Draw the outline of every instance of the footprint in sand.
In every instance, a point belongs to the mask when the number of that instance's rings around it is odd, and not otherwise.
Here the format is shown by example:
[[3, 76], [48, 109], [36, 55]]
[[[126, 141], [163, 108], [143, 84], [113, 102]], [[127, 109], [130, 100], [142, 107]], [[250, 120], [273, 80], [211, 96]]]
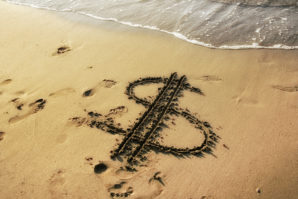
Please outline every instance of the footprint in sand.
[[1, 142], [4, 138], [5, 132], [0, 131], [0, 140]]
[[[144, 168], [135, 172], [121, 166], [120, 169], [112, 168], [111, 172], [115, 174], [109, 175], [109, 177], [113, 176], [115, 184], [106, 184], [107, 190], [112, 198], [119, 198], [123, 197], [148, 199], [151, 198], [155, 198], [160, 195], [163, 191], [166, 184], [164, 178], [166, 177], [160, 173], [162, 172], [153, 172], [153, 169]], [[146, 187], [144, 190], [144, 186]]]
[[[109, 174], [109, 179], [107, 179], [101, 178], [104, 179], [106, 181], [106, 185], [107, 191], [111, 198], [125, 198], [130, 196], [133, 194], [135, 194], [134, 191], [133, 187], [130, 184], [131, 177], [133, 177], [133, 173], [126, 173], [128, 174], [125, 178], [122, 174], [122, 176], [117, 175], [120, 174], [117, 172], [115, 173], [115, 169], [111, 168], [111, 172], [115, 174], [110, 175]], [[101, 173], [98, 172], [95, 172], [97, 166], [98, 168], [101, 163], [94, 167], [94, 171], [97, 175]], [[99, 170], [103, 170], [107, 168], [102, 168]], [[122, 171], [124, 171], [123, 168]], [[114, 182], [114, 183], [111, 182], [115, 181]]]
[[12, 79], [5, 79], [7, 80], [3, 80], [0, 84], [0, 86], [5, 85], [6, 85], [12, 82]]
[[99, 87], [110, 88], [114, 87], [113, 86], [117, 84], [117, 82], [113, 80], [109, 80], [105, 79], [93, 88], [88, 89], [83, 92], [82, 96], [84, 97], [88, 97], [93, 96]]
[[106, 189], [111, 198], [140, 198], [144, 199], [155, 198], [162, 193], [166, 185], [165, 176], [160, 172], [153, 171], [156, 169], [151, 169], [148, 167], [144, 167], [136, 172], [133, 171], [124, 166], [122, 168], [121, 164], [114, 164], [114, 162], [109, 162], [95, 161], [93, 156], [87, 156], [84, 158], [86, 166], [90, 167], [90, 172], [92, 172], [103, 182]]
[[111, 198], [121, 198], [128, 197], [133, 194], [134, 190], [133, 191], [133, 187], [128, 186], [125, 181], [120, 181], [120, 182], [115, 184], [109, 188], [108, 187], [108, 191], [110, 194]]
[[[29, 104], [28, 106], [29, 110], [25, 114], [21, 115], [17, 115], [9, 119], [9, 123], [14, 123], [19, 121], [33, 114], [34, 114], [43, 109], [46, 103], [46, 100], [45, 100], [41, 98], [42, 99], [39, 99], [34, 102]], [[17, 108], [20, 110], [22, 110], [23, 105], [20, 107], [19, 108], [20, 104]], [[17, 101], [17, 97], [16, 100], [14, 101]]]
[[274, 85], [275, 86], [271, 86], [275, 89], [276, 89], [286, 92], [298, 92], [298, 85], [294, 86], [288, 86]]
[[61, 169], [57, 169], [52, 175], [48, 181], [49, 182], [48, 189], [53, 199], [54, 198], [62, 198], [66, 196], [67, 194], [67, 193], [63, 185], [65, 184], [65, 177], [64, 179], [65, 170]]

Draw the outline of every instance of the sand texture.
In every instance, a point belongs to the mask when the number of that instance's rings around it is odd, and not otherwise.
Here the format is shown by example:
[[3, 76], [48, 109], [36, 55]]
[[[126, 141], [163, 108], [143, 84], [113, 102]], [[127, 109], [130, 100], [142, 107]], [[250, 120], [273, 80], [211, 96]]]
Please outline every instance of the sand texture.
[[204, 48], [158, 32], [132, 28], [109, 22], [102, 22], [69, 13], [57, 13], [0, 2], [0, 159], [0, 199], [35, 198], [107, 199], [111, 198], [156, 199], [296, 199], [298, 194], [298, 50], [220, 50]]

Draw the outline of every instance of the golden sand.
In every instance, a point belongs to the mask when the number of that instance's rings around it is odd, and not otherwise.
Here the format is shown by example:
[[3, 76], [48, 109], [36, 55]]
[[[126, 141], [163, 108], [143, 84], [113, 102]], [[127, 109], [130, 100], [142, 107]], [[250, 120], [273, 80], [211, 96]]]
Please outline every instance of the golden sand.
[[[152, 31], [127, 27], [109, 22], [100, 22], [86, 17], [63, 13], [57, 13], [14, 5], [0, 2], [0, 56], [0, 198], [91, 198], [109, 199], [111, 193], [120, 194], [129, 193], [127, 198], [222, 199], [262, 198], [267, 199], [295, 199], [298, 194], [298, 78], [298, 50], [222, 50], [210, 49], [190, 44], [168, 35]], [[203, 158], [192, 156], [181, 158], [161, 153], [149, 152], [143, 166], [137, 166], [137, 172], [128, 172], [119, 168], [126, 163], [110, 159], [110, 153], [123, 139], [123, 135], [113, 135], [99, 129], [88, 127], [88, 112], [92, 111], [111, 116], [124, 129], [134, 124], [135, 120], [146, 111], [146, 107], [129, 99], [125, 92], [129, 82], [146, 77], [168, 77], [175, 71], [179, 77], [185, 75], [190, 84], [201, 89], [204, 95], [200, 95], [185, 91], [184, 96], [179, 99], [179, 107], [187, 109], [202, 121], [208, 121], [219, 138], [212, 155], [206, 153]], [[162, 143], [182, 147], [191, 147], [202, 142], [200, 131], [194, 128], [182, 117], [177, 117], [169, 127], [160, 132], [163, 138]], [[136, 95], [140, 97], [156, 98], [158, 84], [135, 87]], [[102, 162], [108, 166], [107, 170], [99, 174], [94, 173], [94, 166]], [[74, 116], [83, 120], [73, 121]]]

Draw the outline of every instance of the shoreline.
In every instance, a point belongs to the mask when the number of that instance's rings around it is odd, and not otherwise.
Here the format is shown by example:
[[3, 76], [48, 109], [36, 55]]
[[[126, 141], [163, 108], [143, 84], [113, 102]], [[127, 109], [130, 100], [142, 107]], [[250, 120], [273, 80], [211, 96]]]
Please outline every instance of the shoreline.
[[134, 28], [139, 28], [151, 31], [157, 31], [159, 32], [168, 34], [189, 43], [213, 49], [235, 50], [240, 50], [245, 49], [243, 50], [254, 49], [264, 49], [285, 50], [297, 50], [298, 46], [289, 46], [282, 44], [276, 44], [272, 46], [263, 46], [256, 43], [241, 45], [223, 45], [217, 46], [194, 39], [188, 38], [184, 35], [178, 32], [173, 31], [169, 31], [161, 29], [155, 26], [143, 25], [137, 23], [133, 23], [128, 21], [122, 21], [115, 18], [106, 18], [82, 12], [79, 12], [75, 13], [71, 11], [65, 10], [60, 11], [55, 9], [53, 9], [46, 7], [39, 7], [31, 4], [12, 2], [6, 2], [11, 4], [23, 6], [27, 6], [33, 8], [44, 10], [52, 12], [65, 13], [72, 13], [69, 15], [74, 15], [72, 16], [79, 15], [86, 16], [94, 19], [103, 21], [104, 22], [113, 22], [121, 25], [125, 25]]
[[[104, 22], [70, 13], [58, 13], [0, 2], [1, 17], [0, 22], [5, 29], [0, 32], [0, 124], [0, 185], [0, 195], [6, 198], [110, 198], [112, 193], [130, 193], [129, 198], [206, 198], [210, 199], [241, 198], [260, 198], [264, 199], [281, 198], [294, 199], [298, 194], [297, 150], [298, 86], [298, 50], [283, 50], [261, 49], [231, 50], [211, 49], [192, 44], [160, 32], [135, 28], [108, 22]], [[137, 167], [138, 171], [133, 173], [121, 169], [124, 163], [110, 158], [110, 151], [116, 148], [125, 137], [120, 134], [111, 134], [102, 129], [92, 128], [88, 125], [94, 118], [90, 116], [89, 112], [100, 113], [102, 117], [95, 118], [96, 123], [110, 118], [123, 129], [129, 129], [147, 109], [142, 103], [138, 104], [127, 97], [126, 90], [130, 83], [142, 78], [153, 77], [165, 79], [175, 72], [181, 78], [184, 74], [190, 85], [200, 89], [205, 95], [184, 91], [178, 102], [183, 111], [187, 109], [199, 120], [208, 122], [216, 134], [220, 137], [213, 150], [213, 155], [207, 154], [202, 158], [192, 156], [181, 158], [161, 153], [149, 152], [143, 167]], [[197, 146], [205, 137], [181, 116], [171, 118], [168, 128], [162, 130], [161, 144], [182, 147]], [[136, 87], [135, 92], [140, 98], [153, 99], [158, 95], [158, 88], [163, 87], [163, 83], [158, 83]], [[94, 173], [95, 166], [103, 162], [107, 168], [102, 174]], [[159, 176], [164, 184], [156, 180]]]

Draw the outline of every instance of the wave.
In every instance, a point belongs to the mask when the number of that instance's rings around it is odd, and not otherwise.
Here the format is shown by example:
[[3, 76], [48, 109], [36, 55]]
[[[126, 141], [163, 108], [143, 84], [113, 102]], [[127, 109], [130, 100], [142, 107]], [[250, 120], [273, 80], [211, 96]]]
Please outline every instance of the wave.
[[[111, 1], [99, 0], [6, 0], [7, 2], [39, 8], [63, 12], [71, 12], [84, 15], [101, 20], [112, 21], [130, 26], [155, 30], [167, 33], [191, 43], [211, 48], [230, 49], [264, 48], [275, 49], [298, 49], [298, 15], [297, 0], [258, 0], [257, 2], [262, 5], [246, 5], [244, 0], [216, 0], [221, 2], [214, 2], [215, 0], [167, 0], [162, 1], [158, 0], [115, 0]], [[283, 1], [283, 5], [277, 4]], [[251, 0], [250, 4], [255, 0]]]

